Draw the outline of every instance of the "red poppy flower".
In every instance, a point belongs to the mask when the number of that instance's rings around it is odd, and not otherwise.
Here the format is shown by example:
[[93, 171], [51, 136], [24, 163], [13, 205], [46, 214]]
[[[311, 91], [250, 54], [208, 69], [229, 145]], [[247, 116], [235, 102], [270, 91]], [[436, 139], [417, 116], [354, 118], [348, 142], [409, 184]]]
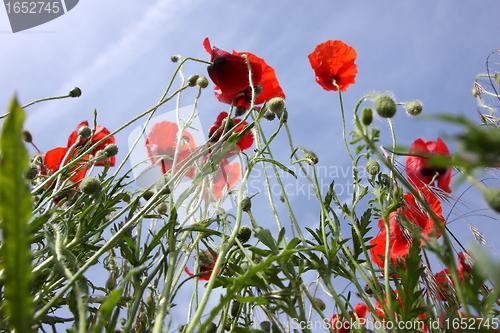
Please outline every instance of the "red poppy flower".
[[[403, 196], [402, 207], [389, 215], [390, 233], [390, 245], [389, 256], [395, 266], [397, 257], [405, 257], [411, 244], [411, 235], [409, 231], [404, 229], [399, 220], [403, 216], [409, 222], [418, 227], [422, 235], [426, 238], [436, 231], [438, 239], [440, 236], [439, 229], [437, 229], [433, 219], [423, 210], [411, 193]], [[370, 241], [370, 244], [375, 246], [370, 249], [373, 262], [384, 268], [384, 261], [378, 256], [385, 256], [386, 238], [385, 228], [383, 219], [379, 219], [379, 226], [381, 233], [375, 238]], [[441, 205], [436, 196], [427, 188], [422, 188], [418, 190], [423, 195], [430, 207], [440, 220], [444, 223]]]
[[[208, 272], [204, 275], [197, 278], [200, 280], [209, 280], [213, 272], [212, 273], [217, 258], [213, 255], [207, 250], [204, 251], [199, 254], [201, 255], [199, 261], [199, 273], [201, 273]], [[192, 273], [186, 266], [183, 270], [190, 276], [192, 276], [196, 273]]]
[[[59, 170], [61, 164], [63, 159], [67, 152], [68, 152], [69, 148], [56, 148], [47, 152], [44, 156], [44, 160], [43, 162], [46, 168], [52, 172], [50, 173], [54, 173]], [[77, 165], [68, 172], [73, 175], [71, 175], [70, 180], [74, 183], [81, 181], [85, 176], [87, 170], [87, 166], [82, 167], [80, 170], [73, 174], [73, 170], [74, 171], [81, 166]], [[88, 156], [84, 156], [84, 160], [88, 160]], [[67, 161], [71, 160], [72, 156], [70, 155]]]
[[[225, 95], [232, 96], [231, 99], [239, 93], [249, 87], [249, 81], [248, 68], [245, 59], [238, 55], [230, 54], [230, 53], [211, 46], [209, 39], [205, 38], [203, 44], [207, 52], [211, 54], [210, 60], [213, 64], [207, 68], [209, 76], [216, 85], [223, 91]], [[249, 61], [252, 69], [252, 82], [259, 82], [261, 79], [262, 71], [260, 63]]]
[[[342, 315], [336, 314], [330, 318], [330, 325], [333, 331], [337, 333], [350, 333], [350, 324], [347, 320], [342, 318]], [[367, 305], [363, 303], [358, 303], [360, 304], [355, 305], [353, 314], [353, 321], [358, 320], [363, 324], [365, 324], [365, 320], [368, 310], [369, 310]]]
[[[151, 128], [146, 141], [146, 146], [149, 157], [153, 157], [151, 162], [155, 165], [161, 159], [160, 165], [163, 173], [167, 173], [172, 167], [174, 157], [177, 145], [178, 124], [167, 121], [163, 121], [156, 124]], [[182, 141], [179, 148], [177, 163], [177, 171], [184, 165], [183, 161], [187, 159], [193, 150], [196, 148], [194, 140], [190, 133], [185, 131], [182, 137]], [[193, 178], [195, 170], [192, 168], [186, 173], [186, 177]]]
[[[438, 289], [437, 291], [437, 295], [430, 295], [444, 301], [450, 298], [451, 294], [452, 294], [451, 289], [455, 287], [451, 276], [451, 272], [449, 269], [445, 269], [434, 275]], [[467, 262], [464, 252], [459, 252], [458, 257], [457, 273], [459, 278], [460, 282], [463, 282], [465, 278], [464, 273], [466, 272], [470, 274], [472, 273], [472, 268]]]
[[438, 137], [437, 141], [424, 141], [421, 139], [417, 139], [411, 146], [410, 154], [414, 154], [419, 156], [408, 156], [406, 160], [406, 173], [411, 183], [416, 187], [420, 187], [426, 185], [432, 185], [434, 177], [437, 182], [437, 186], [446, 192], [451, 193], [451, 189], [449, 188], [452, 172], [451, 168], [444, 166], [439, 167], [429, 165], [428, 160], [425, 156], [440, 155], [450, 155], [448, 148], [442, 140]]
[[[357, 56], [355, 49], [341, 41], [330, 41], [318, 45], [312, 53], [308, 57], [316, 76], [316, 80], [325, 90], [332, 91], [338, 91], [337, 85], [342, 91], [345, 91], [349, 85], [355, 83], [355, 77], [357, 73], [357, 67], [354, 63]], [[336, 85], [333, 84], [334, 81]]]
[[[231, 190], [236, 184], [239, 180], [240, 176], [240, 164], [236, 162], [231, 164], [225, 157], [219, 164], [213, 166], [213, 169], [216, 175], [210, 175], [205, 178], [211, 181], [209, 186], [205, 188], [204, 197], [207, 200], [209, 200], [209, 191], [206, 189], [210, 188], [211, 189], [210, 193], [217, 199], [221, 198], [225, 192]], [[208, 159], [210, 157], [206, 157], [204, 164], [211, 163]]]
[[[96, 130], [93, 137], [86, 139], [82, 140], [78, 143], [78, 147], [81, 147], [86, 144], [87, 141], [92, 140], [90, 145], [93, 145], [111, 133], [106, 127], [100, 126], [96, 126]], [[77, 127], [76, 131], [72, 132], [69, 137], [67, 147], [71, 147], [78, 139], [78, 132], [81, 128], [85, 126], [89, 126], [88, 121], [84, 121]], [[94, 156], [96, 155], [97, 151], [102, 150], [107, 146], [111, 144], [116, 144], [116, 139], [112, 136], [92, 150], [91, 154]], [[104, 161], [95, 163], [96, 166], [103, 166], [108, 163], [112, 166], [114, 166], [116, 162], [116, 157], [110, 157]]]
[[[221, 112], [218, 116], [214, 124], [210, 127], [208, 135], [212, 142], [218, 142], [223, 132], [226, 125], [224, 120], [227, 119], [228, 115], [226, 112]], [[237, 154], [239, 151], [243, 151], [251, 147], [254, 140], [253, 135], [251, 131], [250, 131], [242, 137], [236, 144], [236, 147], [229, 152], [226, 156], [227, 157]], [[247, 124], [246, 122], [243, 122], [239, 119], [234, 119], [233, 121], [235, 125], [240, 125], [233, 131], [236, 133], [240, 133]], [[229, 124], [229, 128], [234, 127]]]
[[[240, 53], [233, 51], [233, 55], [241, 56], [241, 55], [245, 54], [251, 62], [260, 64], [262, 69], [262, 78], [258, 81], [252, 81], [255, 86], [260, 85], [261, 92], [256, 97], [254, 104], [257, 105], [264, 103], [275, 97], [285, 98], [285, 95], [277, 79], [274, 69], [267, 64], [264, 60], [250, 53]], [[215, 90], [216, 97], [221, 103], [232, 104], [233, 102], [233, 98], [237, 98], [234, 102], [234, 106], [242, 106], [246, 109], [249, 109], [251, 102], [252, 95], [250, 87], [246, 88], [235, 95], [229, 93], [217, 86], [216, 85]]]

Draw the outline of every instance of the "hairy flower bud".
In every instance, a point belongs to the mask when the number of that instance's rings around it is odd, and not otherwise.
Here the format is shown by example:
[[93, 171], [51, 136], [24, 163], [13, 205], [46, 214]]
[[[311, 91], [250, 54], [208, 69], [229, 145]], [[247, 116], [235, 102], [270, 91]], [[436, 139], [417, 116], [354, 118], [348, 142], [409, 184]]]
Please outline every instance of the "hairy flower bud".
[[373, 102], [373, 106], [376, 112], [382, 117], [386, 118], [390, 118], [394, 116], [397, 110], [396, 105], [393, 99], [389, 96], [385, 94], [380, 94], [375, 97]]
[[29, 167], [24, 171], [24, 175], [25, 179], [29, 180], [33, 180], [38, 174], [38, 166], [34, 163], [30, 163]]
[[306, 151], [304, 154], [304, 159], [306, 159], [308, 164], [311, 165], [317, 164], [319, 161], [319, 159], [315, 153], [311, 151]]
[[245, 114], [246, 110], [244, 106], [237, 106], [235, 110], [235, 114], [237, 117], [241, 116]]
[[495, 211], [500, 213], [500, 189], [492, 188], [486, 188], [482, 191], [485, 199], [489, 206]]
[[167, 213], [167, 204], [165, 203], [160, 203], [156, 208], [157, 213], [161, 215], [163, 215]]
[[471, 94], [475, 97], [481, 96], [480, 95], [479, 91], [475, 88], [472, 88], [471, 90]]
[[155, 190], [156, 192], [160, 192], [160, 195], [166, 195], [171, 193], [171, 191], [168, 185], [169, 180], [167, 176], [168, 175], [163, 175], [156, 181], [155, 186]]
[[204, 76], [201, 76], [197, 78], [196, 83], [197, 86], [203, 89], [207, 87], [209, 84], [209, 83], [208, 79]]
[[210, 251], [206, 250], [201, 250], [203, 251], [199, 251], [198, 256], [200, 266], [208, 267], [212, 267], [215, 264], [214, 259]]
[[107, 281], [106, 280], [106, 285], [105, 285], [107, 290], [110, 291], [114, 290], [115, 289], [117, 285], [117, 281], [116, 280], [113, 276], [114, 275], [110, 275]]
[[319, 298], [315, 298], [313, 299], [315, 303], [321, 311], [324, 311], [326, 309], [326, 305], [325, 305], [324, 301]]
[[362, 112], [362, 123], [367, 126], [368, 126], [372, 123], [373, 119], [373, 113], [371, 108], [364, 108]]
[[25, 130], [23, 130], [22, 133], [22, 137], [23, 141], [27, 142], [28, 143], [32, 143], [33, 138], [32, 137], [31, 133], [29, 131]]
[[197, 74], [193, 74], [188, 78], [187, 83], [190, 87], [191, 87], [195, 86], [197, 81], [199, 77], [199, 75]]
[[279, 114], [284, 111], [285, 105], [285, 101], [283, 98], [279, 97], [275, 97], [268, 101], [268, 109], [272, 112]]
[[238, 231], [237, 236], [238, 240], [243, 244], [247, 242], [250, 238], [251, 237], [252, 231], [250, 227], [245, 225], [246, 226], [241, 226]]
[[211, 322], [207, 327], [204, 332], [205, 333], [216, 333], [217, 331], [217, 325], [215, 323]]
[[178, 62], [181, 58], [181, 56], [179, 55], [172, 55], [171, 58], [170, 58], [173, 63], [174, 63]]
[[260, 323], [261, 330], [265, 332], [271, 332], [271, 323], [268, 321], [264, 321]]
[[261, 93], [262, 95], [263, 89], [262, 85], [258, 84], [259, 85], [254, 86], [255, 96], [258, 97]]
[[104, 152], [106, 153], [107, 157], [112, 157], [116, 155], [117, 155], [118, 151], [119, 151], [117, 145], [115, 144], [110, 144], [105, 147]]
[[99, 192], [101, 188], [101, 183], [96, 177], [90, 176], [83, 179], [80, 185], [80, 190], [81, 188], [82, 192], [88, 195], [91, 195]]
[[242, 211], [249, 212], [251, 209], [251, 198], [247, 197], [246, 197], [242, 200], [241, 204], [242, 208]]
[[146, 199], [144, 200], [148, 200], [154, 195], [154, 191], [150, 190], [145, 191], [142, 195], [142, 198]]
[[422, 112], [423, 108], [422, 104], [418, 101], [411, 101], [405, 105], [406, 111], [409, 115], [413, 116], [417, 116], [418, 115]]
[[91, 136], [92, 132], [90, 128], [87, 126], [82, 126], [78, 131], [78, 136], [82, 139], [87, 139]]
[[285, 108], [281, 111], [276, 113], [276, 114], [280, 120], [281, 121], [284, 123], [287, 122], [288, 118], [288, 113], [286, 108]]
[[82, 93], [80, 88], [76, 87], [73, 87], [69, 92], [69, 96], [74, 98], [76, 97], [80, 97]]
[[268, 110], [264, 113], [263, 117], [269, 121], [271, 121], [275, 119], [276, 115], [276, 114]]
[[366, 171], [371, 175], [373, 176], [378, 174], [380, 171], [380, 165], [378, 161], [370, 159], [367, 163], [365, 167]]

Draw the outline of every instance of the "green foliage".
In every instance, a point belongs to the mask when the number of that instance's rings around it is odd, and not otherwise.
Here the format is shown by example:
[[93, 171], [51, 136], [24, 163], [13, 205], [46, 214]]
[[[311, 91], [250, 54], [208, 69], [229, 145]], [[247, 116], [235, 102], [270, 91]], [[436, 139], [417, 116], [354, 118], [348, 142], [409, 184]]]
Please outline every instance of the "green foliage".
[[30, 219], [32, 205], [31, 194], [23, 176], [23, 172], [28, 166], [28, 154], [22, 139], [24, 113], [14, 97], [9, 108], [9, 113], [3, 124], [2, 134], [0, 140], [1, 161], [0, 166], [0, 215], [2, 231], [1, 262], [2, 262], [5, 309], [10, 328], [19, 332], [28, 332], [32, 331], [33, 296], [31, 294], [32, 267], [30, 246], [31, 240], [28, 223]]

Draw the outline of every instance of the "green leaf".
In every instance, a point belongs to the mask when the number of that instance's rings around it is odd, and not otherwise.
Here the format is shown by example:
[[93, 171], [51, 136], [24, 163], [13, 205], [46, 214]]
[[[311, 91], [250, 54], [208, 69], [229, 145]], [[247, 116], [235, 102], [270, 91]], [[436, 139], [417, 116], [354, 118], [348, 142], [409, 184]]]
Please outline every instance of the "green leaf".
[[98, 319], [96, 324], [92, 332], [97, 333], [101, 332], [104, 325], [108, 322], [111, 315], [116, 305], [121, 298], [122, 293], [123, 289], [115, 289], [108, 295], [108, 300], [103, 303], [99, 308], [98, 315]]
[[253, 160], [254, 163], [261, 162], [269, 162], [274, 164], [284, 171], [290, 174], [295, 178], [298, 179], [296, 175], [293, 171], [286, 167], [282, 164], [274, 160], [265, 158], [257, 158]]
[[277, 254], [278, 252], [275, 241], [273, 238], [271, 233], [269, 229], [260, 228], [260, 227], [255, 229], [255, 237], [258, 239], [265, 245], [270, 249], [273, 254]]
[[23, 177], [23, 172], [28, 166], [28, 153], [22, 140], [22, 129], [25, 116], [24, 113], [14, 97], [10, 105], [9, 113], [3, 124], [3, 130], [0, 140], [0, 149], [2, 157], [0, 168], [0, 216], [3, 242], [1, 249], [2, 262], [4, 267], [5, 303], [10, 327], [17, 332], [31, 332], [31, 328], [33, 305], [32, 298], [30, 294], [30, 285], [32, 278], [31, 270], [32, 268], [31, 261], [30, 240], [28, 222], [31, 216], [31, 195], [28, 187]]

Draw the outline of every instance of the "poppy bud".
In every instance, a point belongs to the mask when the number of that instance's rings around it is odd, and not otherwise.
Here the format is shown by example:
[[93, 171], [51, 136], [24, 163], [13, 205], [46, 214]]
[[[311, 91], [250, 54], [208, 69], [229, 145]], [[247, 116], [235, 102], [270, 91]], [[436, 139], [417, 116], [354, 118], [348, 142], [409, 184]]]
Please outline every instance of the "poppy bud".
[[256, 97], [260, 95], [261, 93], [262, 95], [263, 89], [262, 85], [258, 84], [259, 85], [254, 86], [254, 89]]
[[251, 199], [248, 197], [247, 197], [243, 199], [241, 203], [242, 207], [242, 211], [249, 212], [251, 209]]
[[284, 109], [285, 105], [285, 101], [283, 98], [279, 97], [275, 97], [268, 101], [268, 108], [270, 111], [275, 113], [279, 115]]
[[496, 82], [500, 84], [500, 74], [496, 74], [495, 76], [495, 80], [498, 81]]
[[230, 313], [233, 318], [238, 316], [239, 310], [241, 305], [239, 301], [235, 300], [234, 300], [232, 304]]
[[25, 130], [23, 130], [22, 133], [22, 137], [23, 141], [27, 142], [28, 143], [32, 143], [33, 138], [32, 137], [31, 133], [29, 131]]
[[207, 250], [203, 250], [198, 253], [198, 257], [200, 266], [207, 267], [213, 267], [215, 263], [212, 254]]
[[245, 107], [243, 106], [237, 106], [235, 110], [235, 114], [237, 117], [240, 116], [244, 115], [246, 111]]
[[326, 305], [325, 305], [324, 301], [318, 298], [313, 298], [313, 300], [320, 310], [323, 311], [326, 309]]
[[262, 256], [256, 253], [253, 253], [253, 260], [256, 265], [260, 264], [262, 261]]
[[217, 331], [217, 325], [215, 323], [211, 322], [207, 327], [204, 332], [205, 333], [216, 333]]
[[181, 58], [181, 56], [179, 55], [172, 55], [171, 58], [170, 58], [173, 63], [174, 63], [178, 62]]
[[405, 105], [406, 111], [409, 115], [413, 116], [417, 116], [418, 115], [422, 112], [423, 108], [422, 104], [418, 101], [411, 101]]
[[108, 157], [108, 156], [104, 150], [98, 150], [95, 157], [97, 162], [105, 162]]
[[241, 226], [238, 231], [237, 237], [239, 241], [243, 244], [247, 242], [250, 239], [251, 235], [252, 232], [250, 227], [248, 226]]
[[144, 200], [148, 200], [154, 195], [154, 191], [150, 190], [145, 191], [142, 195], [142, 198], [146, 199]]
[[378, 161], [370, 159], [367, 163], [365, 167], [366, 171], [371, 175], [373, 176], [378, 174], [380, 171], [380, 165], [378, 162]]
[[167, 213], [167, 207], [166, 203], [160, 203], [156, 208], [157, 213], [161, 215], [163, 215]]
[[208, 79], [204, 76], [200, 76], [196, 81], [196, 85], [203, 89], [207, 87], [209, 84], [209, 83]]
[[91, 136], [92, 132], [90, 128], [87, 126], [82, 126], [78, 131], [78, 136], [82, 139], [87, 139]]
[[500, 213], [500, 189], [492, 188], [486, 188], [482, 191], [484, 197], [486, 201], [493, 210]]
[[314, 152], [310, 151], [306, 151], [304, 154], [304, 158], [306, 159], [308, 164], [311, 165], [317, 164], [319, 161], [318, 157], [317, 156]]
[[268, 321], [264, 321], [260, 323], [261, 330], [265, 332], [271, 332], [271, 323]]
[[471, 90], [471, 94], [475, 97], [481, 96], [480, 95], [479, 91], [475, 88], [472, 88]]
[[269, 121], [271, 121], [275, 119], [276, 115], [276, 114], [268, 110], [268, 111], [265, 112], [263, 117]]
[[115, 289], [117, 285], [117, 282], [115, 278], [111, 275], [110, 276], [106, 282], [106, 289], [109, 291], [111, 291]]
[[382, 117], [386, 118], [390, 118], [394, 116], [397, 110], [396, 105], [393, 99], [389, 96], [385, 94], [378, 94], [374, 99], [373, 103], [373, 107], [374, 107], [376, 112]]
[[122, 200], [127, 203], [129, 203], [131, 199], [131, 197], [130, 193], [126, 192], [125, 192], [123, 193], [122, 194]]
[[112, 157], [116, 155], [117, 155], [118, 151], [117, 145], [115, 144], [110, 144], [105, 147], [104, 152], [106, 153], [107, 157]]
[[24, 171], [24, 175], [25, 179], [29, 180], [33, 180], [38, 174], [38, 167], [36, 164], [32, 163], [31, 163], [28, 168]]
[[90, 176], [83, 179], [80, 185], [80, 188], [85, 194], [90, 195], [94, 194], [99, 192], [101, 188], [101, 183], [96, 177]]
[[284, 123], [287, 122], [288, 117], [288, 113], [286, 108], [285, 107], [281, 113], [281, 111], [276, 113], [276, 114], [280, 120]]
[[74, 87], [70, 90], [69, 95], [69, 96], [74, 98], [76, 97], [80, 97], [82, 92], [81, 93], [81, 89], [77, 87]]
[[362, 123], [367, 126], [368, 126], [372, 123], [373, 119], [373, 115], [372, 110], [371, 108], [364, 108], [362, 112]]
[[195, 86], [197, 81], [199, 77], [199, 75], [197, 74], [193, 74], [188, 78], [187, 83], [190, 87], [191, 87]]
[[169, 180], [167, 176], [166, 175], [162, 175], [157, 181], [155, 185], [155, 190], [156, 192], [160, 192], [160, 195], [166, 195], [171, 193], [169, 186], [167, 186], [167, 184]]

